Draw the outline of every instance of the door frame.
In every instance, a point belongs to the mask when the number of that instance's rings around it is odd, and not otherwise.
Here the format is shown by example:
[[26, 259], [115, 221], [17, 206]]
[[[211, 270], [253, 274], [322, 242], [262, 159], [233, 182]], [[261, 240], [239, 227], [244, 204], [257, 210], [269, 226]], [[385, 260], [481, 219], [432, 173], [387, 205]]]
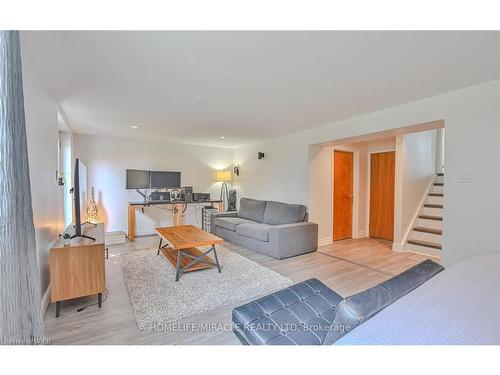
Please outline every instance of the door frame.
[[360, 153], [357, 149], [346, 146], [339, 145], [332, 147], [331, 155], [331, 166], [330, 170], [331, 174], [331, 237], [333, 244], [333, 238], [334, 202], [334, 152], [336, 151], [348, 152], [353, 154], [353, 193], [352, 218], [352, 239], [356, 239], [360, 238], [359, 229], [359, 175]]
[[[367, 205], [366, 209], [367, 225], [367, 237], [370, 237], [370, 212], [371, 200], [370, 202], [371, 194], [371, 158], [372, 154], [391, 152], [395, 152], [395, 157], [397, 156], [397, 152], [395, 147], [393, 148], [380, 150], [370, 151], [368, 152], [367, 173]], [[394, 218], [396, 218], [396, 202], [395, 200], [394, 209]], [[394, 200], [396, 197], [396, 186], [395, 188], [394, 195]], [[397, 164], [395, 164], [395, 176], [396, 174]], [[395, 228], [395, 223], [394, 225], [393, 232]], [[395, 238], [394, 235], [393, 233], [393, 238]]]

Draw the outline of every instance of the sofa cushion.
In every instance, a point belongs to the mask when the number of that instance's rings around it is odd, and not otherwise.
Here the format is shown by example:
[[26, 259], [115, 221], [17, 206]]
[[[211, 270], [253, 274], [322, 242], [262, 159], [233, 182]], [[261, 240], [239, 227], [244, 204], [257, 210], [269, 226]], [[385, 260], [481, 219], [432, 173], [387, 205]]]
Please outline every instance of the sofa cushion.
[[214, 221], [216, 226], [219, 226], [232, 231], [235, 231], [237, 225], [244, 223], [253, 223], [252, 221], [238, 217], [216, 217]]
[[264, 213], [266, 205], [266, 201], [263, 201], [246, 198], [241, 198], [240, 201], [239, 213], [238, 216], [242, 218], [247, 219], [259, 223], [263, 222]]
[[335, 309], [343, 298], [316, 279], [310, 279], [239, 307], [233, 310], [232, 319], [238, 332], [247, 343], [255, 345], [265, 344], [270, 345], [289, 344], [317, 345], [321, 344], [335, 316]]
[[236, 232], [242, 236], [251, 238], [260, 241], [265, 242], [269, 242], [269, 231], [271, 227], [270, 225], [257, 223], [243, 223], [236, 226]]
[[304, 221], [307, 211], [304, 205], [293, 204], [289, 204], [280, 202], [268, 201], [265, 207], [264, 215], [263, 219], [263, 223], [273, 225], [290, 224]]

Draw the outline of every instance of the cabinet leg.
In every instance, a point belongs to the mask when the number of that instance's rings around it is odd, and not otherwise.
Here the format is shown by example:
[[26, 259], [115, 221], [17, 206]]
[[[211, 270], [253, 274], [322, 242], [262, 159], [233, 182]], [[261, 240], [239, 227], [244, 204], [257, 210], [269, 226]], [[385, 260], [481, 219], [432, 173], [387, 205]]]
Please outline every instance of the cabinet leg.
[[60, 315], [61, 301], [57, 301], [59, 302], [56, 302], [56, 317], [59, 317]]
[[102, 306], [102, 293], [98, 293], [98, 307], [101, 308]]

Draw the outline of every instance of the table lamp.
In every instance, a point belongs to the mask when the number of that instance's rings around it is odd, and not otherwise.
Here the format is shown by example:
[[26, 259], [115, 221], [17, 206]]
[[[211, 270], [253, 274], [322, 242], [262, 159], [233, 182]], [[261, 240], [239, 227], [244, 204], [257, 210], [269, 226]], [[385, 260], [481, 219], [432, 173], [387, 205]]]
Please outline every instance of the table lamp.
[[228, 187], [227, 182], [231, 182], [232, 180], [232, 176], [231, 171], [227, 170], [220, 170], [216, 172], [216, 182], [222, 182], [220, 195], [220, 199], [223, 203], [225, 208], [227, 206], [224, 202], [224, 197], [227, 203], [229, 200]]

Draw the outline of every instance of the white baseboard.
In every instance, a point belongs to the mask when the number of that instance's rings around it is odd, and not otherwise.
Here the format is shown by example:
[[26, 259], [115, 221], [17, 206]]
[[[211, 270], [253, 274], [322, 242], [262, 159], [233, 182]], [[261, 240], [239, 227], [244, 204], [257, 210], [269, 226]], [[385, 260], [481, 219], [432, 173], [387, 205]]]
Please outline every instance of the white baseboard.
[[358, 233], [358, 237], [356, 238], [364, 238], [368, 237], [368, 234], [366, 230], [360, 230]]
[[318, 240], [318, 246], [324, 246], [329, 245], [333, 243], [333, 238], [331, 237], [326, 237]]
[[407, 251], [404, 244], [400, 244], [394, 243], [392, 245], [392, 250], [396, 252], [405, 252]]
[[50, 284], [49, 284], [42, 298], [42, 302], [41, 300], [42, 306], [42, 316], [44, 315], [47, 309], [50, 302], [50, 293], [51, 289]]

